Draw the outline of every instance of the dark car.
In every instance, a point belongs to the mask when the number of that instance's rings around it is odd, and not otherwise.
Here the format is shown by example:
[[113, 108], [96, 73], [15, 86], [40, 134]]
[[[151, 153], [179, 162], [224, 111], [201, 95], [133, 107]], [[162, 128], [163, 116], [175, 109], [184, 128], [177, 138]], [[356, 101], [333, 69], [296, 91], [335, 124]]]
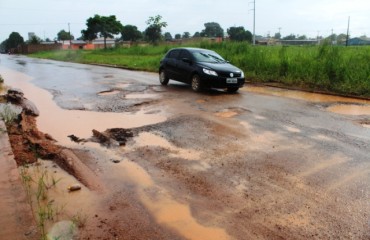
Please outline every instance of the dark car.
[[164, 57], [160, 62], [159, 73], [159, 77], [161, 85], [167, 85], [170, 79], [190, 84], [194, 91], [200, 91], [206, 88], [225, 88], [229, 92], [235, 92], [244, 85], [245, 80], [243, 71], [228, 62], [215, 52], [210, 50], [197, 48], [175, 48], [168, 51]]

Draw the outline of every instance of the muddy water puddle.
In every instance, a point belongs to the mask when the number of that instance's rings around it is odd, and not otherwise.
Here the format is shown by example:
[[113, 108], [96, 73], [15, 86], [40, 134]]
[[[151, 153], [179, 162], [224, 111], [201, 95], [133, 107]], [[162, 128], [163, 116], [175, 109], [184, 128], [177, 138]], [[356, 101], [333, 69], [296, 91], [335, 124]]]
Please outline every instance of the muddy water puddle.
[[[205, 226], [198, 222], [192, 215], [190, 206], [185, 203], [177, 201], [166, 189], [156, 185], [150, 175], [139, 165], [129, 159], [121, 162], [112, 170], [111, 175], [119, 176], [118, 178], [123, 179], [126, 183], [134, 185], [141, 201], [144, 205], [154, 217], [159, 224], [167, 226], [174, 230], [187, 239], [194, 240], [214, 239], [215, 240], [226, 240], [230, 238], [224, 229], [221, 228]], [[152, 142], [156, 137], [144, 135], [138, 138], [146, 140], [145, 139], [154, 145]], [[167, 143], [163, 142], [159, 142], [159, 145], [169, 147]]]
[[[94, 148], [96, 156], [100, 156], [103, 151], [105, 155], [105, 160], [111, 163], [101, 165], [101, 171], [109, 171], [109, 175], [104, 176], [109, 184], [105, 189], [105, 194], [109, 195], [113, 191], [126, 186], [134, 187], [140, 201], [153, 216], [157, 223], [168, 227], [174, 230], [187, 239], [192, 240], [202, 240], [207, 239], [226, 240], [230, 238], [224, 229], [216, 227], [206, 226], [199, 222], [193, 217], [190, 205], [186, 204], [186, 200], [180, 201], [165, 188], [157, 185], [149, 173], [136, 162], [129, 158], [121, 157], [128, 151], [140, 147], [146, 146], [159, 147], [171, 150], [173, 154], [186, 155], [187, 153], [176, 152], [178, 149], [166, 140], [155, 134], [149, 133], [142, 133], [136, 137], [131, 145], [124, 148], [114, 149], [101, 149], [97, 143], [87, 143], [90, 148]], [[112, 163], [111, 159], [116, 159], [121, 160], [117, 163]], [[98, 157], [100, 162], [104, 162], [103, 158]], [[181, 199], [187, 199], [182, 196]], [[194, 156], [198, 156], [195, 152]]]
[[[148, 181], [149, 175], [141, 170], [139, 170], [140, 174], [145, 181], [141, 184], [138, 185], [138, 192], [144, 204], [152, 213], [160, 224], [166, 225], [178, 231], [183, 236], [188, 239], [194, 240], [213, 239], [218, 240], [230, 238], [224, 229], [204, 226], [197, 221], [192, 215], [189, 205], [176, 201], [166, 190], [154, 185], [152, 181]], [[200, 152], [193, 150], [179, 149], [168, 141], [157, 134], [153, 133], [141, 133], [135, 140], [134, 147], [153, 146], [164, 148], [170, 151], [172, 156], [185, 158], [191, 160], [200, 160]], [[208, 167], [206, 166], [201, 166], [200, 172]], [[130, 173], [136, 172], [130, 169]], [[138, 169], [138, 165], [133, 167]], [[126, 175], [130, 176], [131, 174], [127, 173]]]
[[154, 133], [150, 133], [144, 132], [146, 133], [140, 133], [139, 135], [135, 140], [136, 143], [135, 146], [155, 146], [160, 147], [166, 149], [170, 151], [170, 156], [174, 157], [178, 157], [189, 160], [200, 160], [201, 158], [201, 152], [195, 150], [189, 149], [179, 148], [170, 143], [169, 141]]
[[355, 116], [362, 115], [370, 115], [370, 105], [365, 105], [367, 106], [361, 105], [355, 105], [351, 104], [351, 105], [344, 104], [340, 104], [338, 105], [334, 105], [327, 108], [327, 110], [331, 111], [332, 112], [347, 115], [357, 115]]
[[248, 86], [245, 91], [256, 93], [271, 95], [276, 96], [296, 99], [303, 100], [311, 102], [320, 103], [330, 103], [330, 106], [326, 108], [326, 110], [332, 112], [347, 115], [370, 115], [370, 100], [350, 98], [346, 97], [337, 96], [322, 94], [299, 91], [293, 90], [289, 90], [278, 88], [270, 87]]
[[153, 114], [146, 114], [145, 111], [139, 111], [135, 114], [127, 113], [103, 112], [97, 112], [77, 110], [66, 110], [61, 108], [53, 101], [52, 96], [48, 91], [39, 88], [30, 83], [32, 79], [31, 77], [21, 73], [6, 69], [2, 74], [7, 84], [22, 89], [26, 97], [34, 103], [40, 111], [40, 115], [37, 119], [37, 123], [40, 131], [50, 134], [58, 143], [70, 148], [74, 145], [67, 136], [73, 134], [81, 138], [88, 138], [92, 136], [92, 130], [95, 129], [99, 131], [103, 131], [109, 128], [130, 128], [153, 124], [165, 121], [166, 117], [160, 112]]

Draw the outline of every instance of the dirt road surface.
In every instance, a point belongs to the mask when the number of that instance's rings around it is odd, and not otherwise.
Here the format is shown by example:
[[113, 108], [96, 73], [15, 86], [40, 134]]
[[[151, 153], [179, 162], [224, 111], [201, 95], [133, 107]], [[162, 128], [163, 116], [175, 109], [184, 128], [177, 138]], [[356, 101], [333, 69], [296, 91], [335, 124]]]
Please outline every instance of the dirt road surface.
[[[63, 205], [64, 218], [68, 220], [68, 216], [79, 216], [82, 223], [75, 239], [189, 239], [194, 240], [259, 239], [370, 239], [370, 101], [360, 100], [247, 85], [237, 95], [215, 90], [194, 94], [189, 86], [171, 81], [167, 87], [160, 86], [157, 74], [42, 60], [30, 59], [25, 57], [0, 55], [0, 72], [7, 85], [22, 89], [26, 97], [38, 107], [40, 115], [37, 119], [38, 130], [52, 136], [58, 145], [73, 153], [81, 171], [78, 177], [83, 179], [81, 191], [69, 193], [65, 190], [70, 184], [82, 183], [58, 166], [50, 166], [50, 161], [39, 160], [41, 165], [57, 174], [59, 190], [52, 194], [56, 204]], [[109, 138], [114, 132], [117, 136], [106, 142], [98, 144], [92, 132], [93, 128]], [[123, 135], [118, 129], [128, 129], [133, 136], [128, 136], [125, 144], [118, 144], [117, 137]], [[70, 135], [76, 136], [79, 142], [71, 141]]]

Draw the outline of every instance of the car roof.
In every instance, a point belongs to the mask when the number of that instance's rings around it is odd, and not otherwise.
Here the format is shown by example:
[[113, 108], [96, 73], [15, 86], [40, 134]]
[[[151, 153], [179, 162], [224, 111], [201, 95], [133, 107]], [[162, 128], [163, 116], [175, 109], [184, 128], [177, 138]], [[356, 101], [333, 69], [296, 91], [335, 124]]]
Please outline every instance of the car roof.
[[212, 50], [201, 48], [184, 47], [183, 47], [179, 47], [181, 48], [174, 48], [169, 51], [176, 50], [187, 50], [191, 52], [205, 51], [209, 51], [213, 52]]

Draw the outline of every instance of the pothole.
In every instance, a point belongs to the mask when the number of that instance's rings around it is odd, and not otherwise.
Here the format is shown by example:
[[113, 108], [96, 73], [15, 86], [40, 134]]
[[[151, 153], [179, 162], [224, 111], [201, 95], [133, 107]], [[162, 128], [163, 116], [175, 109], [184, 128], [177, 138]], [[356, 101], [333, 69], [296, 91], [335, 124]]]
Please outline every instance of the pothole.
[[111, 89], [111, 90], [102, 91], [97, 94], [99, 96], [100, 96], [115, 95], [121, 92], [119, 90], [115, 90]]
[[370, 128], [370, 119], [364, 119], [366, 120], [362, 120], [358, 121], [359, 124], [364, 127], [369, 128]]
[[245, 112], [249, 111], [249, 110], [241, 108], [227, 108], [229, 109], [224, 109], [215, 113], [216, 116], [224, 118], [231, 118], [241, 114]]
[[158, 98], [158, 95], [157, 94], [153, 94], [144, 93], [140, 94], [129, 94], [125, 95], [125, 98], [128, 99], [147, 99]]
[[350, 104], [337, 104], [335, 105], [329, 106], [327, 109], [328, 111], [340, 114], [349, 115], [356, 115], [354, 116], [363, 115], [370, 115], [370, 105], [366, 105]]

